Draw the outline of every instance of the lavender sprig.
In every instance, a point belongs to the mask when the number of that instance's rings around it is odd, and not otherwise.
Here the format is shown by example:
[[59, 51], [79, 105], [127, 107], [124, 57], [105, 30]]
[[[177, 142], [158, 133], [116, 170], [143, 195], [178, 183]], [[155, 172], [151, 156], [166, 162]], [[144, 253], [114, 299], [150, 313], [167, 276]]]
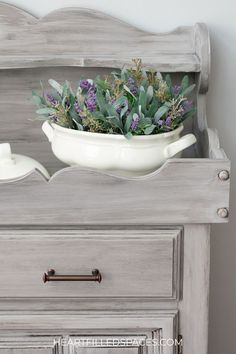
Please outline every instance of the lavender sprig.
[[59, 102], [49, 93], [47, 93], [46, 96], [46, 98], [49, 104], [54, 107], [58, 105]]
[[87, 98], [86, 98], [85, 102], [87, 109], [91, 112], [95, 112], [97, 107], [97, 102], [96, 93], [93, 87], [91, 87], [88, 92]]
[[135, 118], [133, 118], [131, 125], [131, 129], [132, 131], [136, 131], [138, 129], [139, 125], [141, 119], [140, 116], [137, 115]]

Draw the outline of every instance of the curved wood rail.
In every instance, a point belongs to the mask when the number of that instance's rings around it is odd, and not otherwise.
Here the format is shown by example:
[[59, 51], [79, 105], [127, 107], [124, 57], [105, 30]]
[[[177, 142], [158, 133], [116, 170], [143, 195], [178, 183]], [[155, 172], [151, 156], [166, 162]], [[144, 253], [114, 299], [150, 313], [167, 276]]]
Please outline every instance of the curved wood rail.
[[135, 57], [141, 57], [145, 65], [152, 66], [163, 72], [199, 72], [203, 71], [204, 83], [202, 87], [208, 86], [205, 82], [208, 77], [206, 61], [210, 60], [205, 55], [204, 45], [208, 42], [208, 35], [206, 27], [201, 23], [194, 26], [179, 27], [173, 31], [161, 33], [152, 33], [144, 31], [112, 17], [97, 11], [80, 8], [65, 8], [54, 11], [43, 18], [38, 19], [21, 9], [5, 3], [0, 3], [0, 22], [1, 34], [0, 49], [1, 53], [0, 60], [0, 68], [24, 68], [52, 66], [110, 67], [120, 68], [125, 64], [130, 64], [130, 60]]
[[229, 180], [220, 180], [218, 174], [222, 171], [230, 171], [230, 162], [226, 159], [170, 159], [158, 170], [146, 176], [135, 178], [129, 178], [117, 176], [104, 172], [89, 170], [76, 167], [66, 168], [58, 172], [48, 181], [38, 171], [34, 171], [21, 179], [0, 184], [1, 201], [0, 206], [0, 225], [6, 225], [10, 224], [15, 225], [25, 224], [32, 225], [92, 225], [115, 224], [119, 225], [126, 224], [132, 225], [157, 224], [181, 223], [203, 223], [226, 222], [229, 217], [221, 218], [217, 210], [221, 208], [229, 208]]

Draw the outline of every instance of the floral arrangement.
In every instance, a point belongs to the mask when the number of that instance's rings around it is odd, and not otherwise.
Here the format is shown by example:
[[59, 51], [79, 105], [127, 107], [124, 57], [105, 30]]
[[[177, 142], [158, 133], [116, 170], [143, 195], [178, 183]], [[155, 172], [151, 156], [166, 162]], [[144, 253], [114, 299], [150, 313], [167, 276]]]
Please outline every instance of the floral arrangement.
[[33, 99], [38, 108], [36, 112], [39, 115], [63, 127], [91, 132], [110, 134], [122, 134], [129, 138], [135, 135], [144, 135], [157, 134], [171, 131], [179, 127], [184, 120], [192, 116], [196, 110], [193, 106], [193, 102], [187, 98], [196, 85], [189, 85], [189, 80], [188, 76], [184, 76], [180, 85], [173, 85], [171, 79], [170, 75], [166, 75], [164, 79], [161, 74], [151, 70], [144, 69], [140, 59], [133, 59], [134, 65], [132, 68], [125, 68], [119, 72], [113, 72], [104, 78], [98, 76], [95, 80], [87, 79], [81, 79], [75, 92], [67, 80], [62, 86], [54, 80], [50, 79], [49, 82], [52, 88], [52, 92], [42, 92], [42, 96], [33, 91]]

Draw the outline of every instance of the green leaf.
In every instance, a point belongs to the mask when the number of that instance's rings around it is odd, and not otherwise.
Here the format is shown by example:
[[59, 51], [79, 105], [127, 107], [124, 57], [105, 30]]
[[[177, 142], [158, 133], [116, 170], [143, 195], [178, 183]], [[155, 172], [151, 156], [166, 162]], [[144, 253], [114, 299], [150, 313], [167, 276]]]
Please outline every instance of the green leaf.
[[122, 106], [127, 106], [128, 109], [128, 102], [127, 97], [123, 96], [120, 97], [112, 104], [115, 109], [117, 109]]
[[105, 99], [101, 91], [99, 89], [96, 94], [97, 99], [97, 103], [100, 110], [105, 116], [107, 112], [106, 108], [107, 104]]
[[71, 106], [70, 110], [69, 111], [69, 115], [72, 120], [77, 122], [78, 124], [78, 122], [81, 123], [81, 119], [77, 112], [75, 110], [74, 106]]
[[131, 139], [133, 135], [131, 134], [133, 133], [129, 132], [125, 134], [125, 138], [129, 140]]
[[157, 111], [154, 116], [155, 122], [157, 123], [160, 118], [169, 110], [169, 107], [165, 105], [164, 105], [160, 107]]
[[123, 85], [123, 87], [130, 95], [136, 99], [136, 98], [132, 93], [129, 88], [125, 85]]
[[105, 104], [105, 107], [107, 112], [109, 116], [116, 117], [119, 121], [119, 117], [114, 107], [110, 104]]
[[169, 88], [173, 87], [172, 86], [172, 82], [171, 78], [169, 74], [167, 74], [165, 78], [165, 80]]
[[64, 96], [62, 101], [62, 105], [65, 110], [66, 107], [67, 109], [66, 104], [68, 101], [68, 97], [66, 96]]
[[147, 100], [146, 93], [143, 87], [141, 85], [140, 89], [139, 98], [139, 105], [141, 106], [141, 110], [145, 113], [146, 113], [146, 104]]
[[147, 92], [146, 95], [146, 105], [150, 103], [152, 101], [153, 95], [153, 86], [148, 86]]
[[130, 113], [125, 122], [124, 127], [124, 132], [127, 133], [129, 132], [132, 122], [133, 118], [132, 119], [132, 114]]
[[123, 107], [120, 113], [120, 117], [123, 118], [123, 117], [126, 113], [128, 109], [128, 105], [124, 106], [126, 107]]
[[151, 117], [153, 117], [156, 112], [157, 112], [158, 108], [159, 104], [158, 106], [158, 102], [155, 97], [154, 99], [153, 97], [153, 100], [149, 107], [149, 109], [147, 111], [147, 115]]
[[62, 96], [65, 98], [65, 96], [68, 96], [69, 94], [69, 82], [67, 81], [66, 80], [63, 86]]
[[187, 88], [189, 85], [189, 77], [186, 75], [185, 75], [182, 80], [181, 85], [181, 89], [180, 93], [182, 96], [182, 92], [187, 89]]
[[165, 78], [165, 80], [167, 84], [169, 91], [169, 92], [172, 98], [173, 96], [173, 87], [171, 77], [168, 73]]
[[196, 85], [194, 84], [193, 84], [188, 87], [183, 91], [181, 93], [182, 96], [188, 96], [194, 89]]
[[144, 134], [146, 135], [150, 135], [154, 130], [156, 127], [156, 125], [153, 125], [152, 123], [152, 125], [148, 127], [144, 130]]
[[103, 114], [103, 113], [99, 111], [95, 111], [94, 113], [93, 111], [93, 116], [97, 118], [98, 119], [102, 120], [103, 121], [106, 119]]
[[152, 119], [149, 117], [145, 117], [141, 119], [140, 124], [141, 126], [145, 127], [150, 125], [151, 123], [152, 125]]
[[124, 67], [123, 67], [120, 74], [120, 78], [125, 81], [127, 77], [127, 69]]
[[40, 115], [45, 115], [52, 114], [56, 113], [56, 110], [52, 108], [41, 108], [37, 110], [36, 113]]
[[44, 104], [44, 100], [34, 91], [32, 91], [32, 98], [35, 104], [40, 108], [41, 108], [45, 106]]
[[74, 119], [73, 120], [73, 121], [75, 124], [78, 130], [83, 131], [84, 130], [83, 125], [79, 123], [79, 122]]
[[63, 88], [58, 82], [53, 79], [49, 79], [48, 82], [61, 96], [63, 93]]

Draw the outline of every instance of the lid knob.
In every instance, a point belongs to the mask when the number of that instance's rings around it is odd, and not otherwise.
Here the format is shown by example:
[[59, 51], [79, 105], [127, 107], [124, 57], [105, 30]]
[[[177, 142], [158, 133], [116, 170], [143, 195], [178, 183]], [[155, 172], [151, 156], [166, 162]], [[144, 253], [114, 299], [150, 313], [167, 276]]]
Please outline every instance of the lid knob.
[[11, 165], [15, 164], [15, 160], [12, 155], [11, 151], [11, 147], [9, 143], [3, 143], [1, 144], [0, 145], [0, 164], [3, 165]]

